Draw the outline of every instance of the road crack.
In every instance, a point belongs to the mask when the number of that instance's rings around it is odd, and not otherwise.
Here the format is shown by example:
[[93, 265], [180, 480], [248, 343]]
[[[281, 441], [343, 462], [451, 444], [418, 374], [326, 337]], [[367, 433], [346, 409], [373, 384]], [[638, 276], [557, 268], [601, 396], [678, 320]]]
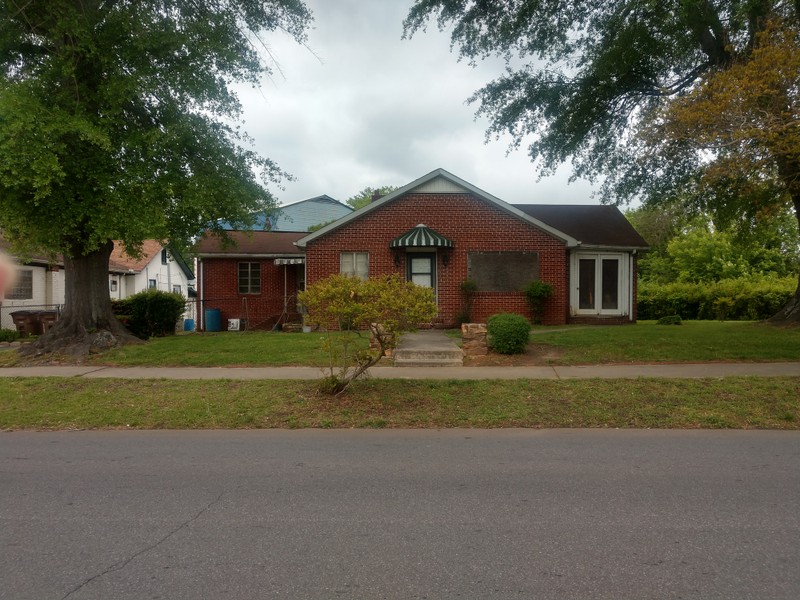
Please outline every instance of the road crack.
[[182, 530], [186, 528], [220, 502], [225, 492], [223, 491], [213, 500], [201, 509], [193, 516], [180, 524], [154, 543], [139, 550], [129, 557], [110, 566], [103, 571], [93, 576], [86, 579], [64, 595], [60, 600], [65, 600], [88, 585], [102, 577], [109, 574], [123, 569], [134, 560], [142, 555], [155, 549]]

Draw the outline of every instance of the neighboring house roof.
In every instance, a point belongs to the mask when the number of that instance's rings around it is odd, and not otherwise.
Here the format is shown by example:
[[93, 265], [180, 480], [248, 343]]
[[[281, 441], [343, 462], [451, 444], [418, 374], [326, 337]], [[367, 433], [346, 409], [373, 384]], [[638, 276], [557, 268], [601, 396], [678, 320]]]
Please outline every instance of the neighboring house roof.
[[233, 244], [226, 246], [219, 236], [204, 234], [196, 245], [196, 252], [201, 258], [220, 257], [239, 258], [243, 257], [258, 258], [302, 257], [304, 253], [293, 244], [307, 233], [305, 232], [244, 231], [228, 231], [227, 234]]
[[639, 249], [645, 249], [649, 246], [616, 206], [600, 205], [566, 205], [514, 204], [517, 209], [579, 240], [582, 247], [593, 247]]
[[353, 212], [352, 208], [326, 195], [323, 195], [281, 207], [270, 219], [270, 230], [288, 232], [308, 232], [311, 227], [336, 220]]
[[[161, 243], [155, 240], [145, 240], [142, 246], [142, 256], [137, 259], [129, 256], [120, 242], [115, 242], [109, 261], [109, 273], [127, 273], [132, 272], [139, 273], [153, 260], [164, 247]], [[58, 255], [57, 260], [53, 261], [44, 255], [33, 255], [25, 258], [24, 264], [59, 265], [64, 266], [62, 255]], [[172, 257], [186, 275], [189, 280], [194, 279], [194, 274], [180, 253], [170, 249]], [[0, 235], [0, 248], [10, 255], [10, 244]]]
[[548, 233], [561, 240], [568, 246], [578, 246], [581, 242], [564, 232], [559, 230], [544, 222], [521, 211], [516, 207], [507, 203], [442, 169], [437, 169], [424, 176], [349, 214], [330, 224], [298, 240], [297, 245], [303, 247], [314, 240], [338, 228], [411, 192], [434, 193], [470, 193], [492, 205]]
[[109, 271], [113, 273], [140, 273], [157, 257], [164, 248], [168, 248], [170, 254], [189, 280], [194, 279], [194, 275], [191, 269], [180, 254], [172, 249], [155, 240], [145, 240], [142, 245], [141, 252], [141, 256], [137, 258], [129, 256], [125, 251], [124, 246], [116, 240], [109, 261]]
[[11, 245], [3, 236], [0, 232], [0, 250], [6, 253], [12, 261], [17, 261], [25, 265], [34, 265], [49, 266], [53, 265], [63, 267], [63, 258], [59, 255], [54, 260], [43, 254], [34, 254], [24, 257], [24, 259], [12, 253]]
[[[276, 208], [272, 214], [266, 215], [262, 214], [257, 216], [253, 227], [253, 231], [308, 232], [311, 227], [336, 220], [352, 212], [352, 208], [326, 195], [323, 195]], [[220, 225], [223, 230], [230, 231], [235, 230], [229, 222], [221, 222]]]

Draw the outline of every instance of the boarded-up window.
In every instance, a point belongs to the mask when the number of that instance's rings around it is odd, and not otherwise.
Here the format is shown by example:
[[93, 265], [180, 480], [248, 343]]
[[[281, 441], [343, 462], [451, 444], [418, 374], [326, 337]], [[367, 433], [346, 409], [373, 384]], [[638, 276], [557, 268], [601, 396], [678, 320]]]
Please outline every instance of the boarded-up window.
[[532, 252], [471, 252], [468, 256], [468, 277], [476, 282], [479, 291], [521, 291], [532, 281], [539, 279], [539, 260], [538, 253]]

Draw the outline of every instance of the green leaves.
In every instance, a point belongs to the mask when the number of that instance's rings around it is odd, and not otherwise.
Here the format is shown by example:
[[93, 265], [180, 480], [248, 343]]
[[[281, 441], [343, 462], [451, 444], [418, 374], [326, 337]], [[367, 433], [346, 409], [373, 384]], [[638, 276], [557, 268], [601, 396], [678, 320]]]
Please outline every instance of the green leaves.
[[[367, 369], [378, 362], [388, 349], [393, 347], [402, 332], [416, 329], [420, 324], [430, 323], [437, 313], [433, 291], [404, 280], [395, 275], [365, 280], [345, 275], [333, 275], [312, 285], [305, 291], [298, 294], [298, 300], [307, 310], [306, 321], [329, 330], [336, 330], [341, 333], [326, 336], [324, 348], [330, 357], [329, 376], [320, 390], [326, 393], [338, 394]], [[355, 338], [363, 333], [368, 331], [378, 347], [368, 351], [362, 350], [355, 342]]]
[[27, 2], [5, 0], [2, 5], [5, 18], [0, 34], [0, 69], [4, 75], [0, 95], [0, 225], [7, 238], [49, 251], [88, 253], [109, 239], [122, 239], [130, 248], [147, 238], [168, 239], [185, 246], [194, 235], [221, 219], [241, 225], [274, 203], [266, 187], [287, 176], [270, 161], [247, 149], [248, 138], [234, 126], [241, 107], [227, 84], [237, 81], [257, 82], [270, 68], [262, 35], [279, 30], [302, 43], [312, 15], [299, 0], [213, 0], [206, 2], [167, 0], [144, 3], [125, 0], [117, 2], [52, 0]]

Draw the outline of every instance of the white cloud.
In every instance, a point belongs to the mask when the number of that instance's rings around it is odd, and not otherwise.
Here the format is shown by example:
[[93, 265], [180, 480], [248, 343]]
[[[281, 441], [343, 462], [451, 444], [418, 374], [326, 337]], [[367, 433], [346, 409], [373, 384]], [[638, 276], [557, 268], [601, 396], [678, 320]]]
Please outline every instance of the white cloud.
[[486, 121], [474, 120], [475, 105], [466, 105], [468, 96], [502, 72], [503, 62], [497, 60], [470, 67], [449, 50], [450, 38], [432, 26], [408, 40], [402, 40], [402, 22], [411, 4], [390, 0], [306, 0], [315, 15], [315, 27], [308, 36], [312, 52], [281, 36], [267, 39], [271, 53], [281, 68], [258, 89], [238, 89], [244, 109], [245, 129], [255, 141], [255, 148], [297, 178], [276, 195], [285, 204], [322, 194], [344, 200], [366, 186], [404, 185], [440, 166], [499, 198], [511, 202], [587, 203], [592, 187], [584, 181], [567, 186], [569, 166], [537, 184], [537, 175], [523, 147], [507, 155], [507, 141], [485, 141]]

